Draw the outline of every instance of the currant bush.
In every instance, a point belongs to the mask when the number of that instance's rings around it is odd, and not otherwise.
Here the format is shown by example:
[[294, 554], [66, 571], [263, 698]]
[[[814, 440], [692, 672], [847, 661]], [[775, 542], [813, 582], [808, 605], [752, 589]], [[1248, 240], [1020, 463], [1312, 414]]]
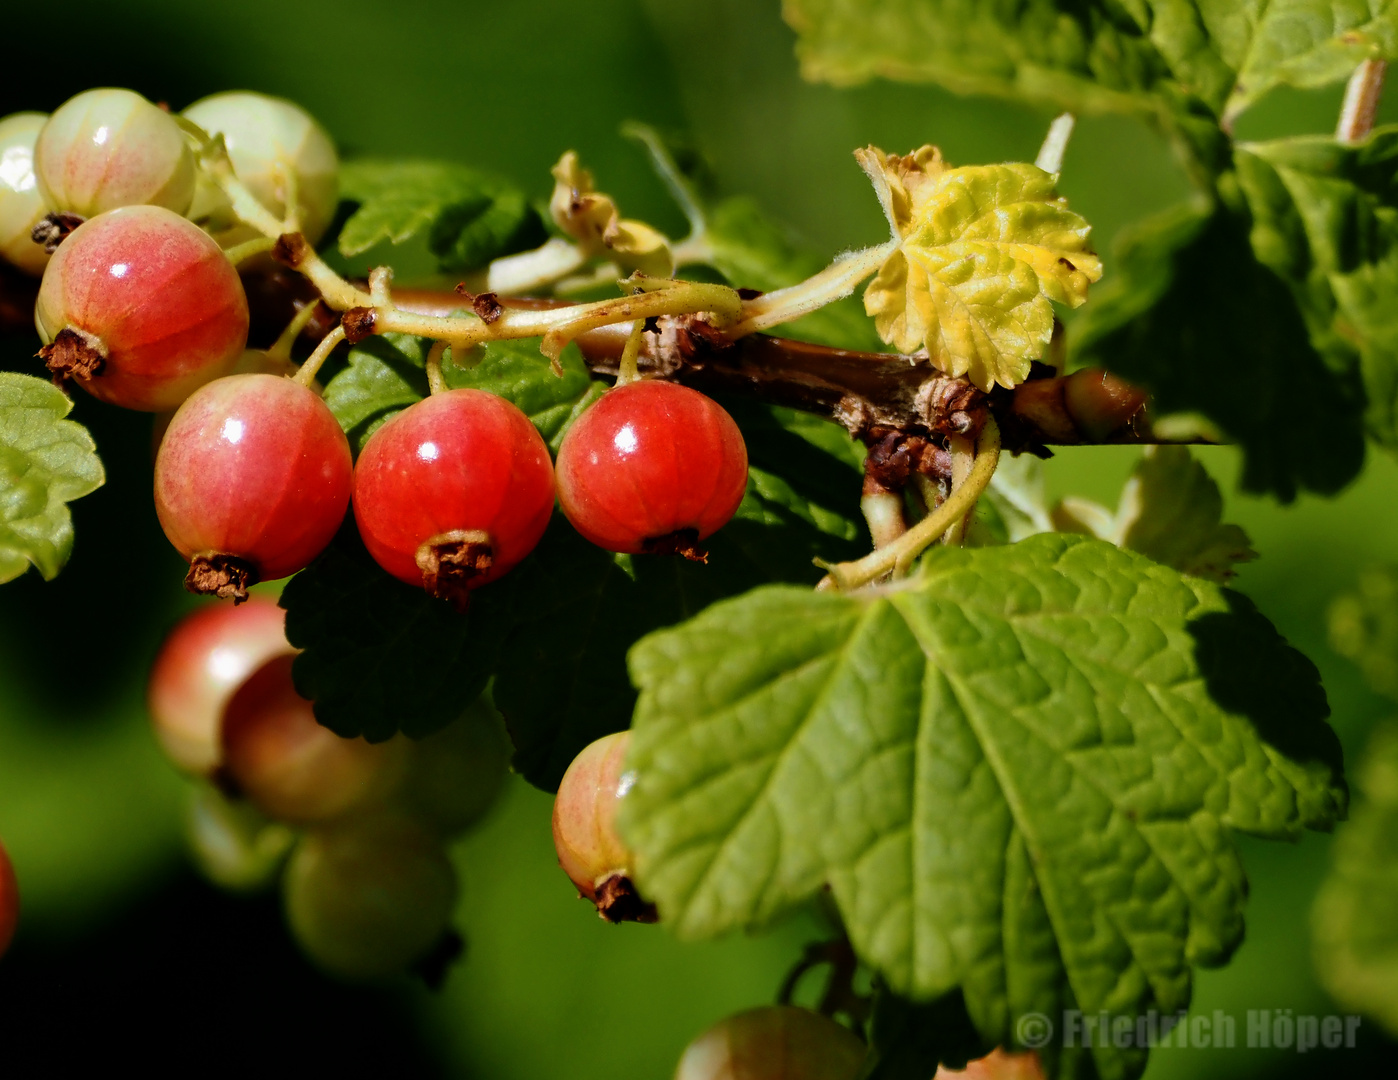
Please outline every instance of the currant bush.
[[187, 616], [166, 636], [148, 678], [147, 705], [158, 741], [175, 766], [194, 775], [209, 776], [221, 764], [220, 725], [227, 702], [249, 675], [274, 656], [294, 652], [284, 636], [284, 612], [271, 600], [255, 596], [242, 606], [208, 605]]
[[558, 453], [557, 478], [560, 506], [568, 520], [588, 540], [608, 550], [629, 553], [675, 553], [702, 559], [701, 543], [730, 520], [742, 499], [747, 481], [747, 452], [740, 431], [728, 413], [704, 394], [676, 384], [654, 380], [629, 383], [610, 390], [571, 426]]
[[102, 88], [81, 93], [59, 106], [39, 133], [33, 157], [41, 194], [50, 210], [88, 218], [122, 207], [151, 204], [183, 215], [190, 207], [195, 192], [196, 168], [190, 145], [172, 116], [130, 89]]
[[438, 839], [417, 823], [390, 815], [352, 820], [310, 831], [296, 848], [284, 878], [285, 907], [292, 932], [307, 954], [325, 970], [349, 979], [375, 979], [400, 974], [428, 958], [445, 936], [457, 895], [457, 876]]
[[624, 765], [629, 741], [628, 731], [602, 737], [585, 747], [570, 764], [561, 781], [554, 802], [552, 822], [554, 841], [559, 863], [582, 896], [595, 904], [600, 916], [610, 922], [655, 920], [655, 910], [639, 896], [631, 879], [633, 857], [616, 832], [615, 821], [617, 805], [634, 783], [634, 775], [626, 773]]
[[469, 591], [499, 578], [532, 551], [543, 534], [552, 511], [554, 495], [553, 467], [547, 447], [528, 417], [510, 402], [482, 390], [458, 389], [434, 395], [406, 409], [374, 433], [362, 451], [354, 471], [354, 515], [369, 554], [390, 574], [464, 608]]
[[865, 1055], [865, 1044], [848, 1029], [818, 1013], [794, 1006], [770, 1006], [743, 1012], [722, 1021], [695, 1039], [683, 1053], [674, 1080], [853, 1080], [859, 1072]]
[[31, 239], [34, 228], [48, 211], [38, 187], [33, 164], [33, 152], [38, 133], [48, 118], [44, 113], [23, 112], [0, 119], [0, 257], [32, 276], [41, 275], [50, 257], [45, 247]]
[[353, 466], [347, 438], [321, 397], [292, 380], [264, 374], [247, 374], [218, 379], [193, 394], [175, 414], [160, 445], [155, 466], [155, 498], [157, 514], [168, 539], [192, 565], [186, 585], [192, 590], [242, 600], [250, 583], [282, 578], [305, 567], [329, 543], [345, 514], [350, 498]]
[[497, 799], [508, 776], [510, 746], [500, 717], [484, 697], [468, 708], [462, 716], [440, 731], [411, 744], [405, 778], [399, 788], [398, 802], [405, 812], [446, 837], [458, 836], [477, 822]]
[[[222, 135], [237, 178], [270, 210], [280, 218], [286, 214], [285, 197], [289, 171], [297, 193], [300, 232], [312, 245], [321, 238], [334, 215], [338, 194], [338, 156], [330, 136], [306, 111], [291, 102], [259, 93], [229, 92], [206, 97], [185, 109], [182, 115], [211, 134]], [[213, 185], [202, 182], [189, 216], [197, 220], [211, 219], [215, 225], [231, 220], [227, 201]], [[230, 226], [220, 231], [219, 239], [225, 246], [258, 235], [246, 227]]]
[[214, 885], [230, 891], [247, 892], [262, 889], [274, 882], [295, 840], [294, 832], [284, 824], [271, 821], [248, 803], [230, 799], [211, 786], [201, 785], [191, 795], [186, 814], [186, 835], [189, 849], [200, 872]]
[[17, 879], [11, 862], [3, 842], [0, 842], [0, 957], [4, 956], [9, 947], [14, 935], [19, 915], [19, 895]]
[[268, 817], [289, 823], [323, 822], [382, 802], [398, 783], [404, 762], [401, 738], [378, 744], [340, 737], [315, 721], [312, 703], [297, 694], [291, 677], [292, 656], [278, 656], [264, 663], [237, 690], [228, 702], [221, 728], [223, 760], [220, 779]]
[[238, 275], [216, 243], [196, 226], [168, 210], [150, 205], [114, 210], [84, 222], [63, 242], [43, 273], [36, 309], [35, 322], [46, 347], [40, 351], [54, 375], [71, 377], [97, 398], [125, 408], [155, 412], [174, 408], [199, 386], [229, 371], [245, 350], [249, 323], [248, 305]]

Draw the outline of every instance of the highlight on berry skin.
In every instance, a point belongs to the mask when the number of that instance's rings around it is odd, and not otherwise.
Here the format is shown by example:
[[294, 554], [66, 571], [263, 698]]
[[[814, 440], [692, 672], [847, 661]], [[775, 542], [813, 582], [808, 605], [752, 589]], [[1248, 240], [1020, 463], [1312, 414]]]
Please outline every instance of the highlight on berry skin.
[[43, 273], [35, 314], [36, 327], [45, 344], [39, 353], [54, 376], [75, 381], [96, 398], [126, 408], [154, 413], [176, 407], [200, 386], [230, 371], [245, 350], [250, 312], [239, 276], [217, 244], [195, 225], [171, 211], [155, 206], [134, 206], [107, 212], [82, 223], [61, 243]]
[[224, 377], [201, 388], [180, 407], [165, 433], [156, 457], [154, 490], [157, 515], [168, 539], [191, 565], [185, 584], [190, 591], [243, 601], [251, 584], [283, 578], [304, 568], [329, 544], [344, 517], [350, 500], [353, 467], [348, 442], [333, 414], [318, 395], [293, 380], [263, 373]]
[[156, 737], [168, 757], [181, 770], [196, 776], [211, 776], [222, 762], [220, 730], [224, 709], [237, 688], [269, 658], [294, 652], [284, 635], [285, 615], [281, 608], [268, 598], [254, 596], [243, 606], [209, 604], [184, 617], [167, 636], [152, 666], [147, 685], [147, 704]]
[[625, 384], [608, 391], [571, 426], [558, 453], [557, 473], [560, 507], [570, 522], [586, 539], [608, 550], [624, 553], [677, 554], [699, 562], [708, 560], [703, 542], [731, 519], [743, 497], [747, 480], [747, 452], [740, 430], [725, 410], [711, 399], [690, 388], [654, 379]]
[[594, 903], [601, 918], [610, 922], [634, 921], [653, 922], [658, 918], [654, 907], [640, 896], [631, 878], [633, 857], [617, 833], [615, 825], [616, 808], [634, 781], [634, 775], [627, 773], [624, 766], [630, 732], [618, 732], [595, 741], [583, 749], [565, 771], [555, 799], [552, 820], [554, 841], [559, 863], [577, 889], [580, 896]]
[[362, 450], [354, 471], [354, 515], [366, 548], [378, 564], [392, 575], [464, 610], [471, 591], [498, 579], [528, 555], [540, 541], [553, 510], [554, 474], [547, 446], [526, 414], [504, 398], [476, 389], [456, 389], [433, 395], [407, 408], [376, 431]]
[[34, 157], [39, 189], [50, 210], [87, 218], [121, 207], [151, 204], [182, 215], [189, 209], [194, 195], [196, 171], [191, 147], [177, 123], [168, 113], [129, 89], [104, 88], [85, 91], [68, 100], [53, 113], [38, 136]]
[[0, 258], [31, 276], [41, 276], [50, 256], [43, 246], [32, 239], [34, 228], [49, 213], [38, 186], [33, 164], [33, 151], [38, 134], [48, 118], [45, 113], [23, 112], [0, 118]]

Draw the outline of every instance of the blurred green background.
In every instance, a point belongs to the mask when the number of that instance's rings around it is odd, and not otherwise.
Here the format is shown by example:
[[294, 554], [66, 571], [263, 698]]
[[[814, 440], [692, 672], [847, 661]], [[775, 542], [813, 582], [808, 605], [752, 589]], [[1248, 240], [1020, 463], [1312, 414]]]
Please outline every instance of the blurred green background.
[[[68, 571], [47, 586], [33, 574], [0, 590], [0, 831], [20, 873], [25, 905], [20, 937], [0, 968], [0, 1073], [28, 1060], [50, 1072], [121, 1060], [210, 1072], [318, 1070], [521, 1080], [666, 1077], [687, 1040], [726, 1013], [769, 1000], [815, 924], [798, 916], [764, 936], [682, 948], [658, 928], [606, 927], [577, 900], [553, 861], [547, 797], [517, 782], [489, 821], [458, 848], [468, 954], [438, 995], [408, 984], [365, 991], [329, 982], [303, 964], [282, 929], [276, 898], [230, 899], [202, 884], [187, 866], [180, 835], [183, 788], [148, 736], [142, 701], [144, 673], [162, 634], [191, 603], [180, 589], [182, 567], [159, 533], [149, 495], [149, 420], [79, 399], [75, 417], [92, 427], [109, 469], [108, 487], [76, 505], [77, 549]], [[489, 5], [447, 0], [241, 0], [237, 3], [131, 1], [9, 5], [0, 112], [52, 108], [81, 88], [126, 85], [178, 108], [212, 91], [244, 87], [292, 97], [321, 118], [346, 152], [455, 159], [502, 173], [546, 196], [551, 162], [573, 146], [629, 215], [679, 234], [683, 221], [618, 125], [629, 117], [693, 135], [726, 193], [749, 192], [821, 255], [882, 239], [886, 226], [849, 151], [870, 142], [901, 152], [931, 140], [956, 163], [1033, 158], [1049, 115], [1000, 103], [885, 83], [843, 92], [801, 83], [777, 0], [510, 0]], [[1322, 670], [1346, 753], [1352, 756], [1385, 706], [1325, 644], [1324, 609], [1365, 564], [1396, 557], [1398, 464], [1374, 455], [1363, 477], [1333, 501], [1305, 498], [1288, 508], [1236, 495], [1237, 456], [1220, 448], [1202, 455], [1263, 558], [1244, 568], [1238, 584]], [[1253, 887], [1246, 941], [1229, 967], [1198, 978], [1196, 1008], [1243, 1015], [1251, 1008], [1333, 1011], [1311, 974], [1306, 916], [1330, 843], [1317, 835], [1296, 846], [1244, 842]], [[1121, 227], [1188, 194], [1166, 146], [1143, 126], [1117, 118], [1082, 118], [1067, 156], [1061, 189], [1095, 225], [1104, 253]], [[1326, 1063], [1277, 1051], [1177, 1051], [1156, 1055], [1150, 1078], [1364, 1073], [1393, 1047], [1366, 1026], [1358, 1053]], [[1112, 504], [1135, 453], [1121, 448], [1064, 451], [1049, 466], [1052, 494], [1079, 492]], [[1331, 129], [1340, 89], [1324, 94], [1277, 94], [1243, 120], [1240, 137]], [[33, 339], [0, 341], [0, 367], [36, 371]]]

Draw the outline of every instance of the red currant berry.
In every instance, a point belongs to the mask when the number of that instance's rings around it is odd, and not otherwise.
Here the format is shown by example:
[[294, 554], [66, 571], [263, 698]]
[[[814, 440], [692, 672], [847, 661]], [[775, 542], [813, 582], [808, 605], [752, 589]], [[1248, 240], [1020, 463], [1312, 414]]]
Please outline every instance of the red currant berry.
[[390, 420], [371, 437], [355, 466], [353, 503], [358, 528], [371, 555], [388, 572], [464, 609], [470, 590], [497, 579], [524, 558], [538, 543], [551, 515], [554, 495], [553, 470], [547, 447], [529, 419], [515, 405], [491, 393], [459, 388], [420, 401]]
[[5, 954], [13, 938], [19, 914], [19, 897], [17, 880], [11, 863], [3, 843], [0, 843], [0, 958]]
[[34, 277], [41, 275], [49, 259], [45, 246], [32, 240], [33, 229], [48, 211], [38, 188], [33, 167], [33, 150], [36, 138], [48, 117], [39, 113], [17, 113], [0, 120], [0, 257]]
[[850, 1030], [814, 1011], [792, 1006], [768, 1006], [733, 1015], [708, 1030], [685, 1048], [674, 1080], [853, 1080], [860, 1071], [866, 1052], [865, 1044]]
[[[183, 115], [209, 133], [222, 135], [237, 178], [278, 218], [285, 216], [286, 169], [291, 171], [295, 179], [301, 234], [314, 245], [324, 233], [334, 215], [338, 197], [338, 159], [333, 142], [323, 128], [300, 106], [282, 99], [251, 92], [225, 92], [205, 98], [186, 108]], [[196, 220], [225, 217], [223, 193], [201, 186], [189, 215]], [[224, 245], [257, 235], [243, 228], [219, 235]]]
[[564, 774], [556, 796], [552, 817], [555, 846], [560, 865], [583, 897], [594, 902], [601, 917], [609, 921], [656, 921], [655, 909], [640, 898], [631, 880], [632, 857], [615, 830], [616, 807], [635, 779], [623, 770], [630, 732], [620, 732], [596, 740], [577, 755]]
[[238, 275], [216, 243], [196, 226], [170, 211], [152, 205], [116, 210], [85, 222], [63, 242], [45, 270], [36, 307], [36, 325], [46, 345], [40, 352], [53, 374], [75, 378], [94, 396], [121, 407], [154, 412], [175, 407], [199, 386], [229, 371], [245, 350], [250, 311]]
[[254, 596], [245, 606], [209, 605], [184, 618], [166, 638], [149, 675], [147, 701], [156, 736], [175, 766], [193, 774], [208, 776], [220, 765], [220, 723], [225, 706], [234, 692], [252, 672], [276, 655], [293, 653], [284, 633], [284, 612], [271, 600]]
[[565, 516], [584, 537], [607, 550], [630, 553], [679, 554], [702, 561], [707, 557], [699, 544], [729, 521], [741, 502], [747, 481], [747, 451], [737, 424], [717, 403], [694, 390], [664, 381], [641, 381], [611, 389], [571, 426], [560, 448], [557, 465], [558, 497]]
[[378, 802], [386, 796], [401, 776], [405, 749], [403, 739], [372, 745], [362, 738], [344, 739], [315, 721], [312, 704], [295, 692], [291, 674], [293, 656], [277, 656], [263, 664], [235, 691], [224, 713], [221, 731], [223, 757], [222, 778], [268, 817], [291, 823], [327, 821]]
[[316, 394], [292, 380], [264, 374], [233, 375], [204, 386], [186, 401], [172, 420], [158, 451], [155, 469], [155, 509], [168, 539], [192, 565], [185, 585], [192, 591], [245, 600], [248, 584], [281, 578], [304, 568], [329, 543], [344, 516], [351, 494], [352, 464], [348, 442], [330, 410]]
[[75, 96], [57, 109], [38, 136], [35, 151], [35, 167], [41, 192], [50, 210], [89, 217], [124, 206], [155, 205], [181, 215], [190, 208], [195, 189], [196, 169], [189, 143], [173, 117], [130, 89], [93, 89]]
[[284, 880], [286, 912], [292, 931], [308, 955], [322, 968], [348, 979], [375, 979], [399, 974], [426, 960], [443, 939], [458, 894], [455, 870], [437, 838], [414, 822], [390, 816], [358, 819], [315, 830], [306, 836], [293, 855]]

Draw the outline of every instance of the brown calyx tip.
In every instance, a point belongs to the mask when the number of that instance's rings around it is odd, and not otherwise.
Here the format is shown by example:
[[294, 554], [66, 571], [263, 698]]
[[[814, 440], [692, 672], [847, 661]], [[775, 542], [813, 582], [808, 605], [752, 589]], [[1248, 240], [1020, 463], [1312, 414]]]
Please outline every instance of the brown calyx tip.
[[488, 533], [478, 530], [457, 530], [431, 538], [420, 546], [416, 554], [416, 562], [422, 574], [424, 589], [434, 597], [448, 601], [459, 612], [464, 613], [469, 605], [470, 591], [478, 579], [489, 571], [493, 564], [493, 550]]
[[449, 928], [427, 954], [412, 966], [412, 972], [420, 977], [429, 990], [435, 992], [440, 990], [451, 968], [464, 954], [466, 947], [465, 940], [456, 930]]
[[483, 292], [472, 297], [471, 302], [473, 311], [487, 324], [491, 324], [499, 320], [504, 310], [499, 301], [497, 294], [493, 292]]
[[31, 237], [32, 241], [43, 246], [47, 253], [52, 254], [63, 240], [74, 230], [86, 220], [81, 216], [64, 212], [54, 212], [44, 216], [31, 228]]
[[677, 555], [694, 562], [708, 563], [708, 550], [700, 543], [697, 529], [687, 528], [643, 541], [642, 549], [645, 554], [666, 555]]
[[346, 341], [352, 345], [373, 334], [376, 320], [376, 313], [373, 308], [365, 307], [355, 307], [347, 310], [341, 315], [341, 325], [344, 331]]
[[53, 342], [42, 347], [36, 355], [43, 359], [57, 384], [69, 379], [90, 379], [100, 374], [105, 366], [106, 358], [97, 339], [70, 328], [64, 328], [58, 332]]
[[271, 253], [274, 260], [292, 269], [298, 269], [313, 249], [303, 235], [299, 232], [281, 234], [277, 239]]
[[658, 922], [658, 915], [654, 904], [645, 901], [639, 894], [629, 877], [625, 873], [619, 872], [605, 877], [595, 888], [595, 902], [600, 918], [612, 923], [630, 922], [653, 923]]
[[233, 599], [235, 606], [249, 598], [248, 588], [260, 579], [251, 563], [237, 556], [223, 553], [213, 552], [194, 556], [190, 562], [190, 568], [185, 580], [185, 588], [192, 593], [203, 595], [214, 595], [223, 599]]

